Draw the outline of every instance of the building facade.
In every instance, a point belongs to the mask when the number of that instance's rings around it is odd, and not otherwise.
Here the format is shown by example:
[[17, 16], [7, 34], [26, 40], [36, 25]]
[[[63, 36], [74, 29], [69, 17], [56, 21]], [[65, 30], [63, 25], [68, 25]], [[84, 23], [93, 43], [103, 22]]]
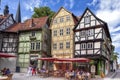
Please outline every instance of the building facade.
[[37, 58], [46, 57], [50, 56], [50, 44], [51, 46], [50, 42], [51, 38], [50, 40], [50, 33], [48, 21], [48, 17], [42, 17], [40, 18], [34, 18], [26, 20], [21, 27], [22, 27], [19, 31], [19, 43], [18, 56], [19, 54], [18, 62], [18, 66], [20, 66], [21, 72], [22, 72], [26, 71], [29, 66], [34, 66], [40, 68], [44, 65], [46, 65], [47, 66], [45, 62], [39, 61], [38, 62]]
[[[73, 29], [75, 24], [77, 23], [77, 19], [73, 14], [62, 7], [59, 10], [54, 16], [51, 23], [51, 27], [50, 25], [52, 39], [51, 40], [51, 53], [53, 58], [71, 58], [73, 57], [74, 47], [74, 38], [73, 40], [74, 36]], [[72, 63], [63, 63], [63, 64], [59, 62], [54, 62], [56, 63], [52, 66], [54, 66], [54, 70], [61, 69], [71, 69], [72, 67]]]
[[[9, 14], [9, 8], [6, 4], [3, 14], [4, 12], [4, 15], [0, 15], [0, 53], [6, 54], [7, 55], [8, 54], [17, 55], [18, 43], [18, 36], [17, 32], [10, 30], [15, 23], [16, 25], [16, 23], [14, 19], [12, 14]], [[0, 69], [4, 68], [4, 67], [12, 69], [11, 70], [11, 71], [15, 71], [16, 67], [16, 58], [5, 58], [7, 59], [3, 58], [0, 58]]]
[[[81, 17], [78, 23], [74, 29], [75, 37], [75, 48], [74, 57], [85, 57], [91, 59], [93, 61], [92, 64], [90, 64], [86, 67], [90, 70], [89, 71], [91, 70], [91, 65], [93, 65], [95, 66], [95, 74], [101, 74], [99, 73], [104, 72], [106, 75], [110, 70], [110, 61], [112, 50], [112, 43], [109, 31], [107, 24], [108, 23], [106, 23], [97, 17], [87, 8]], [[86, 64], [82, 64], [80, 65], [84, 65]]]

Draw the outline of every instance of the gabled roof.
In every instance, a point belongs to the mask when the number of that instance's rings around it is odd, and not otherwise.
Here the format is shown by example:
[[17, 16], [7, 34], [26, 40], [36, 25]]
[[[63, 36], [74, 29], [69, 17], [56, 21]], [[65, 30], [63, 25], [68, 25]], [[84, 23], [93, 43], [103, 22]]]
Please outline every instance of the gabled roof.
[[0, 15], [0, 25], [4, 23], [2, 22], [4, 22], [11, 16], [14, 22], [15, 22], [14, 17], [13, 19], [13, 14], [10, 14], [6, 16], [2, 15]]
[[23, 27], [23, 23], [16, 23], [6, 29], [4, 30], [7, 32], [17, 32]]
[[110, 34], [107, 23], [99, 18], [95, 15], [94, 15], [92, 11], [87, 7], [82, 15], [79, 20], [75, 27], [72, 29], [75, 30], [79, 24], [81, 20], [84, 16], [84, 15], [87, 11], [88, 10], [97, 20], [102, 22], [104, 25], [104, 29], [106, 30], [107, 34], [107, 35], [110, 39], [112, 42], [110, 35]]
[[61, 10], [62, 9], [63, 9], [72, 15], [73, 19], [75, 24], [77, 24], [78, 20], [77, 16], [74, 15], [74, 14], [67, 10], [63, 7], [61, 7], [53, 17], [51, 23], [52, 23], [55, 17]]
[[26, 20], [24, 23], [18, 23], [14, 24], [5, 30], [5, 31], [10, 32], [14, 32], [23, 31], [32, 30], [39, 29], [43, 27], [47, 24], [48, 18], [49, 17], [41, 17], [39, 18], [34, 18]]

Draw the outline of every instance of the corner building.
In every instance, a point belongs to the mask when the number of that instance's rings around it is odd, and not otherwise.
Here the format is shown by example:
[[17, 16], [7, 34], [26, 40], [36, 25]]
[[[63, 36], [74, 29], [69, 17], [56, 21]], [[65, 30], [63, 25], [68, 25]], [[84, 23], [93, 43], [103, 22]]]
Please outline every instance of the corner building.
[[[87, 8], [81, 17], [74, 29], [75, 37], [75, 50], [74, 57], [84, 57], [88, 58], [94, 62], [92, 65], [96, 66], [95, 67], [95, 74], [100, 74], [102, 72], [106, 74], [110, 71], [110, 63], [112, 51], [112, 42], [108, 27], [106, 22], [103, 21], [97, 17]], [[91, 71], [91, 64], [90, 64], [88, 68], [89, 68], [89, 71]], [[80, 64], [78, 65], [83, 65], [85, 67], [86, 64]]]

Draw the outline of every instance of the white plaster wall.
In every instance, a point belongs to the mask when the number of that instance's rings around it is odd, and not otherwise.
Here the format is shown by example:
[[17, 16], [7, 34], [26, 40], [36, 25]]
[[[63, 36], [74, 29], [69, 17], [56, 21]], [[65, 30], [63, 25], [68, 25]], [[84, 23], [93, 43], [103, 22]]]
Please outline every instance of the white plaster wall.
[[16, 58], [15, 57], [13, 58], [0, 58], [0, 70], [4, 68], [4, 67], [8, 68], [13, 72], [17, 71], [16, 70]]

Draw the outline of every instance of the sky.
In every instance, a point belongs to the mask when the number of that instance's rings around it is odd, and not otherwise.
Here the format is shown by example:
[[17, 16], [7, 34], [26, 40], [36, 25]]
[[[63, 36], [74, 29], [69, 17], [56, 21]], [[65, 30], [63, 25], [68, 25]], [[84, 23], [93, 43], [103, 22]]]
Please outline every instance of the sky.
[[[111, 35], [112, 41], [112, 43], [115, 47], [115, 52], [116, 52], [120, 53], [120, 0], [116, 0], [112, 1], [114, 0], [1, 0], [0, 10], [0, 14], [2, 14], [4, 9], [4, 6], [7, 5], [9, 6], [9, 12], [15, 15], [13, 16], [17, 15], [16, 14], [18, 3], [20, 1], [21, 7], [21, 11], [22, 21], [26, 20], [27, 19], [31, 18], [31, 17], [34, 12], [34, 7], [45, 6], [47, 6], [51, 8], [51, 10], [55, 11], [56, 13], [59, 9], [59, 8], [63, 6], [65, 8], [69, 11], [73, 13], [77, 16], [81, 16], [86, 8], [88, 7], [97, 17], [108, 23], [109, 30]], [[119, 64], [120, 62], [120, 57], [118, 60]]]

